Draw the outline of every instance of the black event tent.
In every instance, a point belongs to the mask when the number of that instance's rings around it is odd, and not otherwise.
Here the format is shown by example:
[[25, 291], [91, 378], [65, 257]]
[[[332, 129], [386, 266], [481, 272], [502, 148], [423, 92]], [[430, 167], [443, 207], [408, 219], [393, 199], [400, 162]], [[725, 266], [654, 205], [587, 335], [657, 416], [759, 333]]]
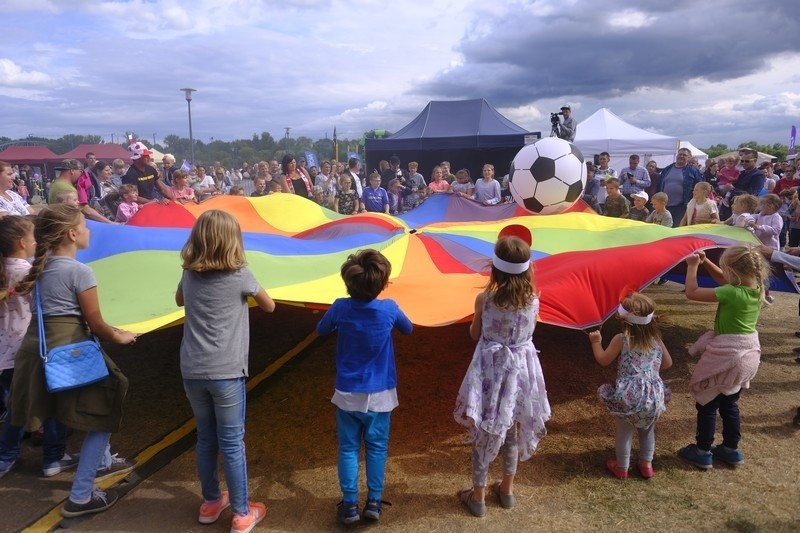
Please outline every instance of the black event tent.
[[396, 133], [385, 139], [367, 139], [365, 147], [368, 173], [377, 168], [380, 160], [388, 160], [394, 154], [400, 158], [402, 167], [406, 168], [408, 161], [417, 161], [420, 165], [420, 172], [428, 182], [432, 168], [445, 160], [450, 161], [452, 173], [464, 167], [469, 170], [474, 180], [480, 178], [483, 164], [488, 163], [494, 164], [498, 178], [507, 173], [512, 159], [524, 145], [526, 135], [541, 136], [539, 132], [531, 133], [510, 121], [498, 112], [484, 99], [455, 101], [431, 101], [417, 117]]

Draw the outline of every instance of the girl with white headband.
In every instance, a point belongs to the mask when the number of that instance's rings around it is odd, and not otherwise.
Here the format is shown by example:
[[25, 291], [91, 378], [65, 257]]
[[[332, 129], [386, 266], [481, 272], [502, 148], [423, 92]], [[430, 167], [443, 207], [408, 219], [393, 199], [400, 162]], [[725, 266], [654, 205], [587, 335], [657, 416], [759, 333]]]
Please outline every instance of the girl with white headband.
[[525, 461], [532, 456], [541, 438], [546, 434], [545, 423], [551, 415], [542, 371], [532, 339], [539, 308], [539, 299], [533, 284], [530, 246], [521, 237], [500, 237], [495, 246], [490, 277], [486, 289], [476, 297], [474, 317], [470, 327], [470, 336], [478, 342], [470, 365], [459, 390], [454, 414], [455, 420], [469, 429], [472, 446], [472, 484], [459, 492], [459, 498], [473, 516], [482, 517], [486, 512], [485, 495], [489, 465], [503, 449], [503, 478], [491, 486], [502, 508], [508, 509], [515, 505], [513, 485], [518, 459]]
[[589, 332], [589, 338], [595, 359], [601, 366], [607, 366], [619, 357], [616, 385], [604, 384], [597, 391], [599, 397], [608, 408], [616, 420], [616, 458], [607, 460], [605, 464], [609, 472], [620, 480], [627, 480], [630, 463], [632, 441], [634, 430], [638, 431], [639, 441], [638, 471], [645, 480], [653, 476], [652, 463], [655, 445], [654, 428], [656, 420], [665, 410], [665, 396], [669, 395], [658, 372], [672, 366], [672, 359], [661, 338], [661, 334], [654, 318], [655, 302], [641, 293], [633, 293], [622, 301], [617, 310], [617, 315], [622, 322], [622, 333], [614, 336], [606, 349], [602, 349], [602, 335], [600, 330]]

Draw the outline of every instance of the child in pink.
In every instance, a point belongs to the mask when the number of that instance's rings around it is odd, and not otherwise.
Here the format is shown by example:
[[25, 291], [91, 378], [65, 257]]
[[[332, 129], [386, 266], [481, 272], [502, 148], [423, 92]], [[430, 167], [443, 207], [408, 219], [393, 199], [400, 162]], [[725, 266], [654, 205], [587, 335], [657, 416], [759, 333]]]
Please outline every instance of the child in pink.
[[119, 223], [127, 223], [139, 209], [138, 198], [138, 188], [134, 185], [128, 184], [124, 184], [118, 189], [123, 200], [120, 204], [118, 208], [115, 221]]
[[194, 202], [196, 201], [194, 190], [188, 184], [188, 177], [186, 172], [179, 169], [174, 172], [172, 180], [174, 184], [170, 187], [174, 200], [181, 203]]

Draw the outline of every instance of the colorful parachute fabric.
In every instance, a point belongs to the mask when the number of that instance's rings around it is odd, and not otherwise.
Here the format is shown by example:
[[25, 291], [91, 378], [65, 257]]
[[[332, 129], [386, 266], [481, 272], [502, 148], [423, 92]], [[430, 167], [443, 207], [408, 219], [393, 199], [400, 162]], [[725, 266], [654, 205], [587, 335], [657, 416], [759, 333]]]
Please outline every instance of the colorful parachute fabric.
[[110, 323], [143, 333], [182, 319], [183, 310], [175, 305], [174, 294], [181, 272], [179, 254], [195, 218], [208, 209], [222, 209], [234, 215], [241, 223], [248, 262], [260, 282], [276, 300], [311, 306], [325, 306], [347, 294], [338, 271], [348, 255], [362, 248], [378, 248], [394, 265], [390, 284], [383, 296], [395, 299], [417, 326], [440, 326], [463, 320], [473, 313], [474, 299], [485, 284], [496, 235], [509, 223], [522, 224], [532, 231], [535, 284], [541, 296], [541, 321], [575, 329], [599, 324], [612, 313], [624, 291], [644, 287], [695, 251], [728, 246], [739, 241], [758, 242], [748, 231], [720, 225], [704, 225], [673, 229], [634, 221], [608, 218], [580, 211], [548, 216], [528, 215], [514, 204], [489, 207], [452, 195], [436, 195], [414, 210], [399, 217], [377, 214], [342, 216], [293, 195], [278, 194], [259, 198], [221, 197], [199, 204], [151, 204], [142, 208], [127, 226], [91, 224], [91, 245], [78, 256], [96, 271], [103, 313]]

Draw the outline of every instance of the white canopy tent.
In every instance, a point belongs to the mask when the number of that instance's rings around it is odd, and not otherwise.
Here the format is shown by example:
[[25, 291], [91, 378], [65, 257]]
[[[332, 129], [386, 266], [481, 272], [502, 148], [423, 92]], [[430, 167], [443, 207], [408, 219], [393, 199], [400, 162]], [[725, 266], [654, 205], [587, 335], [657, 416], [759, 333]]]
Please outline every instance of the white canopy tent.
[[640, 156], [641, 166], [656, 156], [667, 156], [674, 157], [678, 144], [677, 138], [650, 132], [627, 123], [606, 108], [601, 108], [592, 115], [578, 124], [576, 136], [574, 143], [583, 153], [585, 158], [589, 161], [596, 155], [602, 152], [608, 152], [611, 156], [610, 166], [616, 170], [622, 169], [628, 165], [630, 155], [636, 154]]
[[[708, 155], [688, 141], [680, 141], [680, 148], [685, 148], [689, 149], [694, 157], [696, 157], [701, 165], [701, 169], [705, 167], [705, 163], [708, 158]], [[658, 168], [663, 168], [675, 161], [675, 153], [668, 155], [654, 156], [652, 159], [656, 161]]]

